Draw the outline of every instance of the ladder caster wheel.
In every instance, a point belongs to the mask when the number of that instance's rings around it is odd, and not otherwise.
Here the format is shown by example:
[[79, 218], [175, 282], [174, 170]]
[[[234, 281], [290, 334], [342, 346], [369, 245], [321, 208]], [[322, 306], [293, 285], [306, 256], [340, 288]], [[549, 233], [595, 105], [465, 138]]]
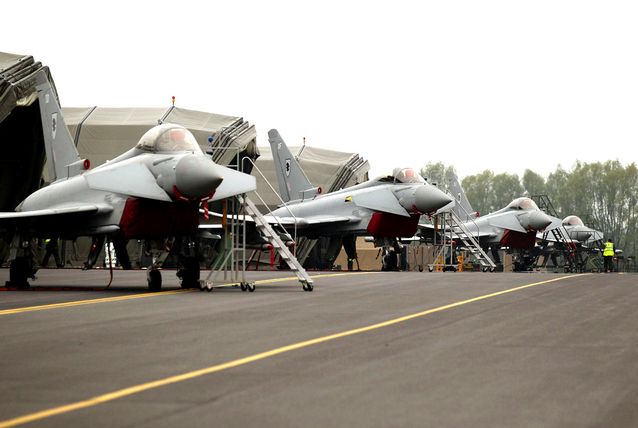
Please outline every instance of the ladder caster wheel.
[[246, 284], [243, 282], [241, 282], [240, 285], [241, 291], [245, 292], [247, 289]]
[[302, 285], [303, 290], [306, 291], [310, 292], [313, 291], [313, 287], [314, 288], [312, 284], [309, 284], [304, 282]]
[[494, 272], [495, 270], [495, 268], [494, 267], [490, 267], [489, 270], [490, 272]]
[[430, 266], [429, 268], [428, 266], [428, 271], [430, 272], [434, 272], [432, 271], [434, 270], [432, 266]]
[[487, 272], [488, 271], [488, 267], [483, 267], [482, 270], [482, 272]]
[[250, 292], [254, 292], [256, 288], [254, 282], [247, 282], [246, 285], [246, 289]]

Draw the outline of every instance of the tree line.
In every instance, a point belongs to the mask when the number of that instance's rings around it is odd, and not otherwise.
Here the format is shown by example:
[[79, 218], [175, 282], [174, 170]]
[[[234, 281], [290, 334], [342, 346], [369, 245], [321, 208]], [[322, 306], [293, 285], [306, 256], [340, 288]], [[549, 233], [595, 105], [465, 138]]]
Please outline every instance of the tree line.
[[[487, 169], [478, 174], [467, 176], [462, 179], [461, 184], [473, 209], [483, 214], [495, 211], [504, 207], [513, 199], [525, 195], [547, 195], [558, 217], [563, 218], [569, 215], [578, 215], [587, 226], [603, 232], [605, 237], [613, 239], [617, 247], [624, 250], [626, 256], [635, 255], [638, 238], [637, 224], [638, 198], [638, 168], [634, 162], [625, 167], [618, 160], [592, 163], [578, 162], [568, 171], [559, 166], [546, 178], [529, 169], [525, 170], [523, 176], [505, 173], [497, 174]], [[446, 188], [446, 176], [450, 173], [457, 174], [453, 167], [440, 162], [427, 164], [420, 172], [430, 183], [436, 183]]]

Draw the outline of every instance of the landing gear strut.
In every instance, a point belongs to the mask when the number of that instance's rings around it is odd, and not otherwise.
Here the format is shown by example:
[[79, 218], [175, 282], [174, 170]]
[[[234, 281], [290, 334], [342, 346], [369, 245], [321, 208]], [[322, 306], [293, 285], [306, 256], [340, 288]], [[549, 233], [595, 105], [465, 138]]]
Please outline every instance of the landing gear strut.
[[158, 269], [153, 267], [148, 269], [147, 274], [147, 280], [149, 291], [153, 292], [157, 292], [161, 291], [162, 283], [162, 278], [161, 273]]
[[10, 269], [10, 279], [7, 284], [15, 287], [24, 289], [29, 288], [28, 278], [35, 279], [35, 272], [33, 258], [26, 256], [20, 256], [22, 257], [17, 257], [11, 262]]
[[178, 270], [176, 274], [180, 281], [181, 287], [185, 289], [195, 288], [199, 288], [200, 272], [200, 268], [199, 263], [196, 257], [186, 257], [182, 263], [182, 267]]

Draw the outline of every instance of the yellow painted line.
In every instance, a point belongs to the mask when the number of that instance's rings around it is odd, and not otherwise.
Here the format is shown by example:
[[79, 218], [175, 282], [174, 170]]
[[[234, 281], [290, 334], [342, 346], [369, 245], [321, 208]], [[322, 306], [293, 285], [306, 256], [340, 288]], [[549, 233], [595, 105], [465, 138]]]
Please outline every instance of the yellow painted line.
[[113, 297], [92, 299], [59, 303], [26, 307], [3, 310], [0, 310], [0, 315], [6, 315], [37, 311], [56, 309], [61, 308], [78, 306], [112, 302], [136, 299], [169, 295], [194, 291], [189, 289], [182, 290], [167, 291], [152, 293], [137, 294]]
[[371, 331], [401, 323], [417, 318], [487, 299], [533, 287], [583, 275], [582, 274], [561, 277], [529, 284], [457, 302], [367, 326], [296, 343], [213, 366], [133, 386], [97, 396], [81, 401], [29, 414], [0, 422], [0, 428], [8, 428], [70, 412], [98, 405], [153, 389], [233, 368], [244, 365], [289, 352], [338, 339]]
[[[312, 279], [345, 276], [366, 275], [384, 273], [382, 272], [375, 271], [371, 272], [347, 272], [328, 274], [318, 274], [310, 276]], [[275, 278], [255, 281], [256, 286], [257, 285], [269, 284], [273, 283], [284, 282], [293, 280], [297, 281], [300, 279], [296, 277]], [[237, 282], [232, 283], [227, 283], [218, 285], [213, 288], [216, 288], [238, 286], [241, 284]]]
[[[83, 300], [60, 303], [0, 310], [0, 316], [30, 312], [47, 310], [71, 307], [95, 304], [122, 301], [136, 299], [162, 296], [181, 293], [199, 291], [195, 289], [187, 289], [183, 290], [179, 290], [167, 291], [155, 293], [147, 293], [113, 297]], [[296, 276], [294, 277], [279, 278], [264, 280], [255, 281], [256, 284], [263, 284], [281, 282], [293, 280], [299, 280]], [[311, 278], [321, 278], [348, 275], [354, 275], [374, 273], [376, 272], [353, 272], [351, 273], [325, 274], [316, 275]], [[224, 284], [225, 287], [239, 285], [238, 283], [235, 284]]]

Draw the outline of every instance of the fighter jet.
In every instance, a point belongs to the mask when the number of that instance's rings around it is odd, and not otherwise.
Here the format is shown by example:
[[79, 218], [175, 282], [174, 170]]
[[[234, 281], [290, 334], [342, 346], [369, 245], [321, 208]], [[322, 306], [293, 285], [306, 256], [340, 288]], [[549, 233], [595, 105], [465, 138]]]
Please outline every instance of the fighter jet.
[[[115, 243], [118, 259], [128, 261], [117, 249], [124, 250], [127, 239], [161, 239], [171, 237], [191, 237], [198, 233], [199, 217], [199, 204], [203, 201], [213, 201], [255, 190], [256, 178], [216, 164], [202, 152], [193, 135], [181, 125], [164, 123], [154, 127], [146, 132], [131, 150], [91, 170], [89, 160], [80, 158], [62, 115], [56, 95], [47, 78], [39, 78], [37, 88], [50, 184], [31, 194], [18, 205], [14, 212], [0, 212], [0, 231], [4, 232], [12, 243], [10, 274], [10, 283], [20, 287], [28, 287], [28, 280], [35, 272], [29, 247], [31, 237], [52, 237], [71, 239], [80, 236], [91, 236], [95, 238], [92, 250], [97, 250], [97, 254], [89, 254], [89, 265], [95, 262], [105, 236]], [[193, 287], [199, 279], [199, 264], [191, 258], [180, 271], [183, 287]], [[161, 289], [161, 273], [152, 265], [147, 275], [149, 290], [156, 291]]]
[[[536, 242], [536, 233], [547, 229], [552, 223], [552, 219], [538, 207], [534, 201], [527, 197], [516, 198], [505, 207], [494, 212], [481, 216], [472, 209], [456, 176], [452, 175], [447, 177], [449, 187], [454, 194], [457, 202], [441, 210], [451, 209], [463, 221], [463, 225], [484, 249], [490, 248], [495, 262], [500, 264], [500, 257], [497, 251], [502, 247], [507, 247], [511, 249], [524, 249], [533, 248]], [[433, 229], [432, 225], [424, 224], [420, 225], [422, 234], [430, 234]]]
[[478, 237], [481, 244], [498, 244], [503, 247], [518, 248], [530, 248], [534, 246], [537, 232], [544, 230], [552, 223], [551, 218], [540, 209], [532, 199], [525, 197], [515, 199], [505, 207], [499, 210], [463, 223], [472, 233], [474, 237]]
[[[584, 225], [584, 223], [581, 218], [575, 215], [570, 215], [561, 220], [561, 219], [551, 216], [552, 222], [548, 230], [562, 226], [571, 240], [578, 243], [584, 244], [590, 242], [600, 241], [603, 237], [602, 232], [590, 228]], [[552, 237], [545, 233], [538, 237], [543, 240], [552, 240]]]
[[416, 231], [419, 218], [422, 214], [431, 213], [450, 203], [452, 199], [435, 187], [426, 183], [417, 172], [409, 168], [396, 168], [391, 175], [385, 176], [330, 193], [323, 193], [321, 188], [313, 186], [284, 142], [277, 130], [272, 129], [268, 133], [281, 195], [285, 204], [272, 212], [271, 218], [284, 225], [296, 225], [300, 235], [312, 238], [322, 236], [369, 235], [380, 238], [412, 237]]

